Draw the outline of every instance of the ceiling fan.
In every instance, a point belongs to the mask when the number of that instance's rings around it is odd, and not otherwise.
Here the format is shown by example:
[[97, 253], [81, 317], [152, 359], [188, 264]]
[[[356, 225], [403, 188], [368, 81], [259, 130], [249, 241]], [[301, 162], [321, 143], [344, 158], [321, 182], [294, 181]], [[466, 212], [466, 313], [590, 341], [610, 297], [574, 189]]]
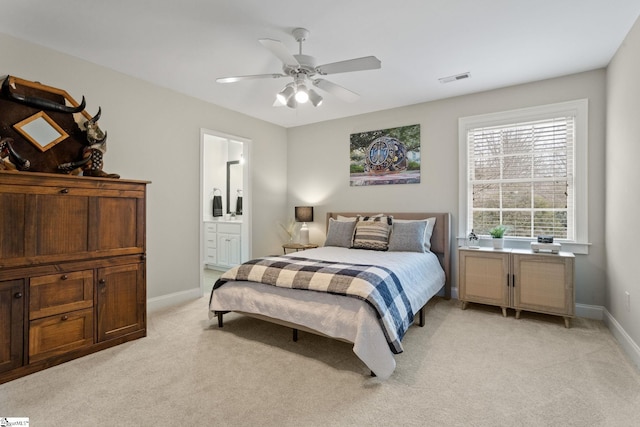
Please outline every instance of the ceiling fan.
[[354, 102], [360, 97], [357, 93], [324, 79], [316, 77], [332, 74], [375, 69], [381, 68], [381, 61], [374, 56], [361, 57], [322, 65], [316, 65], [316, 60], [311, 56], [302, 54], [302, 44], [309, 35], [309, 30], [302, 28], [297, 28], [292, 31], [292, 35], [299, 44], [299, 54], [291, 54], [281, 41], [270, 39], [260, 39], [259, 42], [283, 62], [282, 73], [265, 74], [225, 77], [215, 79], [219, 83], [229, 83], [252, 79], [290, 77], [294, 80], [287, 84], [277, 95], [275, 105], [286, 105], [291, 108], [295, 108], [299, 105], [309, 101], [316, 107], [322, 103], [323, 98], [309, 86], [309, 84], [336, 96], [348, 102]]

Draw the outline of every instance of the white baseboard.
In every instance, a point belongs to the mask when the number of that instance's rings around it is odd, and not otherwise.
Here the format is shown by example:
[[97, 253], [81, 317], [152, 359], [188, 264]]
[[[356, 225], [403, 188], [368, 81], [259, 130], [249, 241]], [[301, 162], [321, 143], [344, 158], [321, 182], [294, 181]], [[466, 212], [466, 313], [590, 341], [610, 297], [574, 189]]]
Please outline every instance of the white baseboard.
[[152, 298], [147, 300], [147, 312], [152, 312], [167, 307], [194, 300], [202, 297], [202, 290], [198, 287], [193, 289], [174, 293]]
[[598, 306], [582, 304], [575, 304], [575, 316], [580, 317], [597, 320], [603, 320], [604, 316], [605, 308], [602, 306]]
[[632, 360], [635, 365], [640, 369], [640, 348], [626, 332], [614, 317], [605, 309], [604, 312], [604, 322], [612, 333], [625, 352]]

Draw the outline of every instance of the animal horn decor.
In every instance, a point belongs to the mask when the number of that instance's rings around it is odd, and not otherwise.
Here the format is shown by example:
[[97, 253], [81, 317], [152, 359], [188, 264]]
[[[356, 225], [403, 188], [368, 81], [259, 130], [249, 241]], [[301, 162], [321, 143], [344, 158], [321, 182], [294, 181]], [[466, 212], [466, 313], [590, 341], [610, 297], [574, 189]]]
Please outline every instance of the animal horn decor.
[[98, 122], [102, 114], [101, 106], [93, 117], [85, 109], [86, 103], [85, 96], [79, 104], [64, 90], [7, 75], [2, 82], [0, 93], [0, 169], [11, 169], [25, 171], [71, 174], [105, 178], [119, 178], [118, 174], [103, 172], [103, 158], [106, 151], [107, 132], [100, 129]]

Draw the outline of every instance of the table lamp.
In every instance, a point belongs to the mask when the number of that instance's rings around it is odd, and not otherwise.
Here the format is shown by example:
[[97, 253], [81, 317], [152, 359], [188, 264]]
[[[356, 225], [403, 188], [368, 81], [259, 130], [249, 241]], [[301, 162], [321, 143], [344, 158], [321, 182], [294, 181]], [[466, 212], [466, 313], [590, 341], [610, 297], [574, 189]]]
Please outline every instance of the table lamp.
[[300, 243], [305, 245], [309, 243], [309, 230], [306, 223], [313, 221], [313, 207], [309, 206], [296, 206], [295, 209], [295, 218], [296, 222], [303, 222], [302, 226], [300, 230]]

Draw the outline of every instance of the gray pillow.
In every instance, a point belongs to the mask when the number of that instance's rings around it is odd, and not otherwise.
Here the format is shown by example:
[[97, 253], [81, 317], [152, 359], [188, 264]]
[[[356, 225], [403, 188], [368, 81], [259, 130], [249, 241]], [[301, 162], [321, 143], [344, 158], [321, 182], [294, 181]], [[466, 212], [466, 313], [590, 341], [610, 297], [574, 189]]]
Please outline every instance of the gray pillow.
[[425, 220], [423, 221], [401, 222], [394, 222], [392, 231], [389, 240], [389, 251], [425, 252], [425, 231], [429, 222]]
[[330, 217], [326, 241], [325, 240], [324, 246], [332, 246], [349, 248], [352, 246], [352, 242], [356, 221], [338, 221]]
[[395, 220], [394, 223], [409, 223], [419, 221], [428, 221], [425, 230], [424, 244], [425, 252], [429, 252], [431, 249], [431, 239], [435, 224], [436, 220], [436, 217], [431, 217], [426, 219], [420, 220]]

